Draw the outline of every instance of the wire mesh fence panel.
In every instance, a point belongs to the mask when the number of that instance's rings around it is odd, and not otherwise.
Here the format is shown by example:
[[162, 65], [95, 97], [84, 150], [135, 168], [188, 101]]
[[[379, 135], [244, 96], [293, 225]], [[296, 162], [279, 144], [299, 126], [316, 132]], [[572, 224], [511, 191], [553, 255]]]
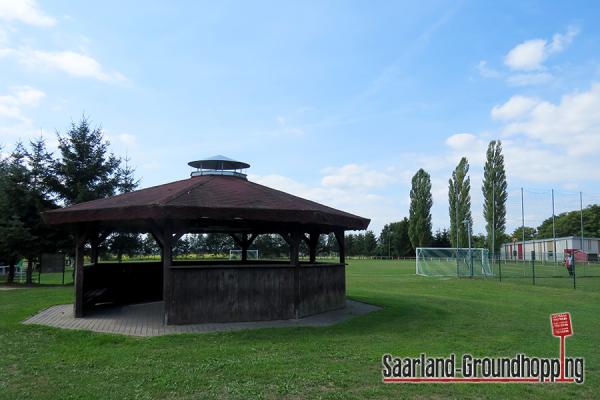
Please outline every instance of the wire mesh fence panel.
[[550, 189], [519, 188], [509, 191], [506, 207], [507, 242], [502, 245], [492, 264], [495, 275], [507, 281], [512, 281], [530, 285], [543, 285], [543, 286], [600, 290], [600, 265], [598, 258], [600, 247], [600, 230], [598, 213], [590, 206], [600, 204], [600, 195]]

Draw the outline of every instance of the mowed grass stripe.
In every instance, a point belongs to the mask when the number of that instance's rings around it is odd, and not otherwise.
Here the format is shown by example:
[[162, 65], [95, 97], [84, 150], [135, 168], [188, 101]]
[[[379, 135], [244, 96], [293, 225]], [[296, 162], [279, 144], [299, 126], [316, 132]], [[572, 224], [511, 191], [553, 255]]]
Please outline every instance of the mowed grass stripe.
[[[347, 272], [347, 290], [350, 298], [381, 306], [382, 310], [329, 327], [315, 328], [284, 328], [204, 334], [189, 334], [144, 338], [50, 328], [34, 325], [22, 325], [21, 321], [47, 307], [72, 301], [72, 288], [26, 289], [0, 292], [0, 398], [12, 399], [99, 398], [113, 399], [132, 398], [259, 398], [328, 399], [351, 398], [549, 398], [595, 398], [600, 390], [600, 328], [600, 292], [592, 286], [581, 290], [481, 279], [445, 279], [414, 276], [415, 262], [351, 260]], [[557, 356], [558, 340], [550, 335], [549, 313], [569, 310], [573, 317], [575, 335], [567, 341], [567, 353], [586, 357], [587, 372], [585, 385], [484, 384], [428, 385], [382, 384], [380, 360], [384, 352], [400, 356], [416, 356], [423, 352], [435, 356], [468, 352], [475, 355], [510, 356], [520, 352], [540, 356]]]

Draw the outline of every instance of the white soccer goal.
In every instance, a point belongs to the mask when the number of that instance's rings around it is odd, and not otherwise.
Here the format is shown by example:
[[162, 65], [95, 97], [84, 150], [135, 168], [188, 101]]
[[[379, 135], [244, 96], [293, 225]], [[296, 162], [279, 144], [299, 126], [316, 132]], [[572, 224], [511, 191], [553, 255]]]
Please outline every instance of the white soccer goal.
[[454, 248], [416, 248], [416, 274], [424, 276], [443, 276], [466, 277], [486, 277], [493, 276], [493, 271], [490, 264], [489, 257], [489, 253], [487, 249], [477, 248], [468, 249], [462, 248], [458, 249]]
[[[230, 250], [229, 256], [229, 260], [241, 260], [242, 258], [242, 250]], [[258, 260], [259, 258], [259, 251], [257, 250], [247, 250], [247, 259], [250, 260]]]

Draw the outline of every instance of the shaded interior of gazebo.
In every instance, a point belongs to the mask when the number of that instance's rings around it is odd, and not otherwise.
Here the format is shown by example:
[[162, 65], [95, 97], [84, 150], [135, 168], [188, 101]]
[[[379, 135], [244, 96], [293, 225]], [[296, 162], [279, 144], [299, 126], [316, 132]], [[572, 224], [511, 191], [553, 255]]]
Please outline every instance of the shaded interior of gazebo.
[[[46, 223], [66, 226], [73, 231], [75, 239], [75, 316], [80, 318], [101, 304], [126, 304], [164, 300], [164, 320], [166, 324], [178, 324], [293, 319], [345, 307], [345, 258], [344, 231], [366, 229], [370, 220], [248, 181], [245, 175], [236, 171], [249, 165], [229, 160], [235, 164], [226, 164], [219, 158], [221, 169], [215, 163], [189, 164], [199, 169], [191, 178], [43, 213]], [[173, 261], [173, 244], [183, 235], [189, 233], [224, 233], [230, 235], [242, 251], [241, 261]], [[150, 233], [161, 247], [161, 261], [137, 263], [98, 263], [98, 248], [105, 238], [112, 232]], [[289, 262], [248, 260], [247, 251], [259, 234], [280, 234], [290, 246]], [[319, 263], [316, 258], [319, 235], [334, 233], [339, 245], [339, 263]], [[309, 250], [308, 262], [301, 262], [299, 252], [301, 240], [305, 242]], [[84, 250], [87, 242], [91, 248], [91, 263], [84, 266]]]

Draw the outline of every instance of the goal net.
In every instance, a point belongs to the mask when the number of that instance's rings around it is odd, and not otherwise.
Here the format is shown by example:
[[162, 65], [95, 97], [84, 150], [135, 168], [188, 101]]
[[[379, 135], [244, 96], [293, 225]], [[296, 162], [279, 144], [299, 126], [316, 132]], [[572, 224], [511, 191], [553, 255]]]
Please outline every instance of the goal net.
[[[230, 250], [229, 255], [229, 260], [241, 260], [242, 258], [242, 250]], [[257, 250], [247, 250], [247, 259], [250, 260], [258, 260], [259, 258], [259, 251]]]
[[489, 260], [489, 253], [487, 249], [477, 248], [468, 249], [462, 248], [458, 249], [454, 248], [416, 248], [416, 275], [428, 276], [479, 277], [494, 276]]

